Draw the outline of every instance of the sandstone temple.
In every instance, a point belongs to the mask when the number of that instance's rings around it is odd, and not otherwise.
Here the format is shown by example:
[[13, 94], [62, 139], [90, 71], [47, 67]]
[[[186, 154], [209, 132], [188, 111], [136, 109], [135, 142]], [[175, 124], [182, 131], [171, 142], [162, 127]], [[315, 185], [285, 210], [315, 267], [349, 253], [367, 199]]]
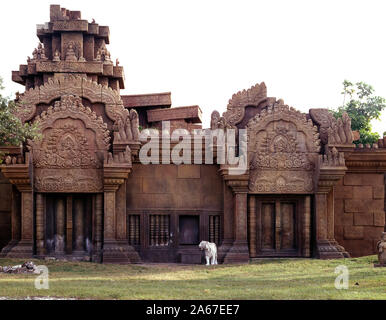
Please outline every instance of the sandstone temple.
[[0, 257], [53, 257], [111, 263], [167, 262], [201, 263], [203, 257], [197, 245], [202, 240], [214, 242], [218, 245], [220, 263], [248, 262], [251, 258], [272, 257], [309, 257], [325, 259], [375, 254], [377, 242], [385, 229], [385, 205], [386, 137], [373, 145], [355, 147], [350, 118], [345, 113], [341, 119], [335, 119], [327, 109], [310, 109], [308, 113], [303, 113], [268, 95], [264, 82], [232, 95], [225, 113], [212, 112], [210, 129], [247, 129], [247, 170], [239, 175], [230, 174], [230, 166], [225, 164], [143, 164], [139, 159], [140, 148], [146, 143], [139, 138], [145, 128], [161, 128], [163, 121], [170, 121], [170, 129], [200, 130], [202, 114], [199, 106], [171, 107], [171, 93], [157, 93], [138, 95], [120, 95], [120, 89], [124, 89], [124, 72], [118, 61], [112, 62], [109, 50], [109, 27], [81, 19], [81, 13], [50, 5], [50, 22], [37, 26], [38, 46], [12, 76], [13, 81], [25, 86], [25, 92], [16, 96], [17, 114], [22, 122], [38, 123], [43, 137], [14, 147], [0, 147], [8, 153], [0, 169]]

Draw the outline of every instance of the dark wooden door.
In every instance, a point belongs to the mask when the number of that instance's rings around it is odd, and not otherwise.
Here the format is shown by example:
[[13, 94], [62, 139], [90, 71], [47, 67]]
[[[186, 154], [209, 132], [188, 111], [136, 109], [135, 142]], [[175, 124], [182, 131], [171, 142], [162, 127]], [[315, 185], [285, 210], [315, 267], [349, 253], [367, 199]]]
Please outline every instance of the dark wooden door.
[[180, 215], [179, 218], [179, 245], [198, 245], [200, 241], [199, 240], [199, 216], [197, 215]]
[[257, 199], [256, 216], [257, 223], [256, 248], [256, 252], [258, 256], [300, 256], [299, 221], [299, 204], [297, 199], [288, 199], [273, 198], [269, 199]]

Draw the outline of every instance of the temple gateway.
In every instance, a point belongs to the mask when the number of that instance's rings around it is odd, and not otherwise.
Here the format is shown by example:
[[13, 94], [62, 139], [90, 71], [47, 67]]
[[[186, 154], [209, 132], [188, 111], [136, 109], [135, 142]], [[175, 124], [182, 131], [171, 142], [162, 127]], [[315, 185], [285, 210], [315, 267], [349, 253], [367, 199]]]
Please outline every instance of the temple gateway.
[[247, 129], [247, 170], [239, 175], [230, 174], [230, 166], [225, 164], [142, 164], [139, 159], [141, 147], [147, 142], [140, 140], [140, 133], [147, 128], [161, 128], [164, 120], [170, 121], [170, 131], [182, 128], [191, 132], [201, 128], [201, 110], [197, 105], [171, 108], [171, 93], [157, 93], [138, 95], [119, 95], [124, 86], [124, 72], [118, 61], [113, 62], [107, 47], [109, 43], [109, 28], [81, 19], [80, 11], [70, 11], [53, 4], [50, 8], [50, 22], [36, 27], [40, 42], [25, 64], [12, 74], [12, 80], [25, 86], [25, 92], [16, 96], [20, 121], [39, 123], [43, 137], [25, 143], [22, 147], [1, 147], [9, 153], [0, 169], [0, 257], [52, 257], [112, 263], [168, 262], [201, 263], [202, 256], [197, 245], [203, 239], [218, 245], [220, 263], [239, 263], [262, 257], [313, 257], [325, 259], [375, 254], [377, 242], [385, 229], [385, 210], [386, 137], [373, 145], [354, 145], [355, 134], [351, 130], [351, 121], [347, 114], [336, 120], [327, 109], [312, 109], [307, 113], [301, 113], [276, 98], [268, 97], [264, 82], [232, 95], [225, 113], [212, 112], [211, 129]]

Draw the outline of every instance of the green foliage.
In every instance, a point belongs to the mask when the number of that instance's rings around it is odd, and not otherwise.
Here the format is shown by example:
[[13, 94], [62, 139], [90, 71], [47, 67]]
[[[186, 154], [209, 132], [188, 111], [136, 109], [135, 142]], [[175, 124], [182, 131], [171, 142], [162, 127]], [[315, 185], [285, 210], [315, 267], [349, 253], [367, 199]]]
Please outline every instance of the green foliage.
[[347, 112], [351, 119], [351, 127], [353, 131], [359, 131], [361, 138], [353, 143], [371, 144], [376, 142], [380, 138], [378, 133], [372, 132], [371, 120], [380, 118], [381, 113], [386, 107], [386, 99], [382, 97], [374, 95], [374, 90], [372, 86], [362, 82], [358, 82], [354, 84], [350, 81], [344, 80], [342, 93], [344, 97], [343, 105], [336, 110], [331, 110], [336, 118], [342, 117], [343, 112]]
[[[7, 97], [3, 97], [0, 93], [0, 146], [18, 146], [22, 143], [28, 139], [33, 139], [39, 135], [37, 126], [32, 124], [27, 123], [23, 124], [21, 122], [14, 114], [16, 106], [14, 102], [9, 100]], [[0, 91], [4, 89], [2, 85], [2, 79], [0, 76]], [[0, 153], [0, 164], [3, 157]]]

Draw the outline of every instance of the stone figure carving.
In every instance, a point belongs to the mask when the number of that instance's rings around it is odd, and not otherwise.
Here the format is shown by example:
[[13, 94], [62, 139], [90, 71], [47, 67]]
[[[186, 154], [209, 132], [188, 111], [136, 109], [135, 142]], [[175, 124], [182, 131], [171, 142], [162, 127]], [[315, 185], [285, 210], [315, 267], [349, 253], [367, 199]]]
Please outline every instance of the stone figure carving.
[[32, 60], [47, 60], [46, 56], [45, 55], [45, 50], [42, 44], [43, 43], [39, 43], [37, 48], [35, 48], [32, 54], [33, 57]]
[[206, 241], [201, 241], [199, 245], [199, 247], [201, 251], [203, 250], [205, 251], [206, 265], [217, 265], [217, 247], [215, 243], [213, 243]]
[[116, 142], [129, 141], [133, 141], [133, 140], [137, 141], [139, 136], [139, 130], [138, 115], [134, 109], [130, 113], [126, 108], [123, 113], [123, 117], [118, 118], [114, 125], [116, 131], [114, 133], [114, 138]]
[[118, 130], [118, 134], [117, 136], [119, 141], [125, 141], [126, 139], [125, 124], [122, 119], [120, 116], [116, 122], [116, 126]]
[[78, 61], [75, 51], [74, 43], [71, 40], [68, 44], [66, 52], [65, 61], [75, 62]]
[[8, 156], [6, 156], [5, 160], [5, 164], [8, 165], [10, 165], [12, 162], [12, 156], [11, 158], [8, 154]]
[[211, 130], [214, 130], [219, 128], [220, 114], [217, 110], [213, 111], [211, 115], [211, 119], [210, 126]]
[[344, 153], [342, 152], [338, 152], [336, 148], [334, 147], [330, 150], [329, 148], [326, 153], [327, 154], [322, 155], [319, 155], [320, 161], [320, 165], [323, 166], [345, 166], [345, 162]]
[[132, 164], [132, 157], [131, 150], [129, 146], [126, 146], [126, 147], [125, 151], [114, 154], [114, 155], [110, 152], [108, 153], [107, 158], [104, 162], [105, 165], [118, 165], [123, 164], [131, 166]]
[[96, 57], [96, 61], [101, 61], [105, 63], [112, 64], [110, 53], [107, 49], [105, 45], [106, 44], [102, 44], [100, 48], [97, 51]]
[[53, 60], [53, 61], [57, 62], [60, 61], [60, 54], [58, 49], [56, 49], [54, 53]]
[[134, 141], [138, 141], [139, 139], [139, 121], [138, 114], [135, 109], [131, 109], [130, 112], [130, 120], [132, 133], [132, 137]]
[[319, 125], [320, 129], [320, 135], [321, 141], [324, 145], [329, 144], [351, 144], [354, 138], [353, 134], [351, 130], [351, 119], [345, 111], [342, 115], [342, 118], [336, 119], [328, 109], [310, 109], [310, 115], [313, 120]]
[[124, 129], [126, 136], [126, 138], [130, 141], [134, 140], [133, 139], [133, 135], [131, 121], [129, 112], [126, 108], [125, 113], [125, 117], [126, 117], [124, 125]]
[[382, 266], [386, 267], [386, 232], [383, 232], [382, 235], [382, 239], [377, 243], [377, 247], [379, 264], [378, 266]]

